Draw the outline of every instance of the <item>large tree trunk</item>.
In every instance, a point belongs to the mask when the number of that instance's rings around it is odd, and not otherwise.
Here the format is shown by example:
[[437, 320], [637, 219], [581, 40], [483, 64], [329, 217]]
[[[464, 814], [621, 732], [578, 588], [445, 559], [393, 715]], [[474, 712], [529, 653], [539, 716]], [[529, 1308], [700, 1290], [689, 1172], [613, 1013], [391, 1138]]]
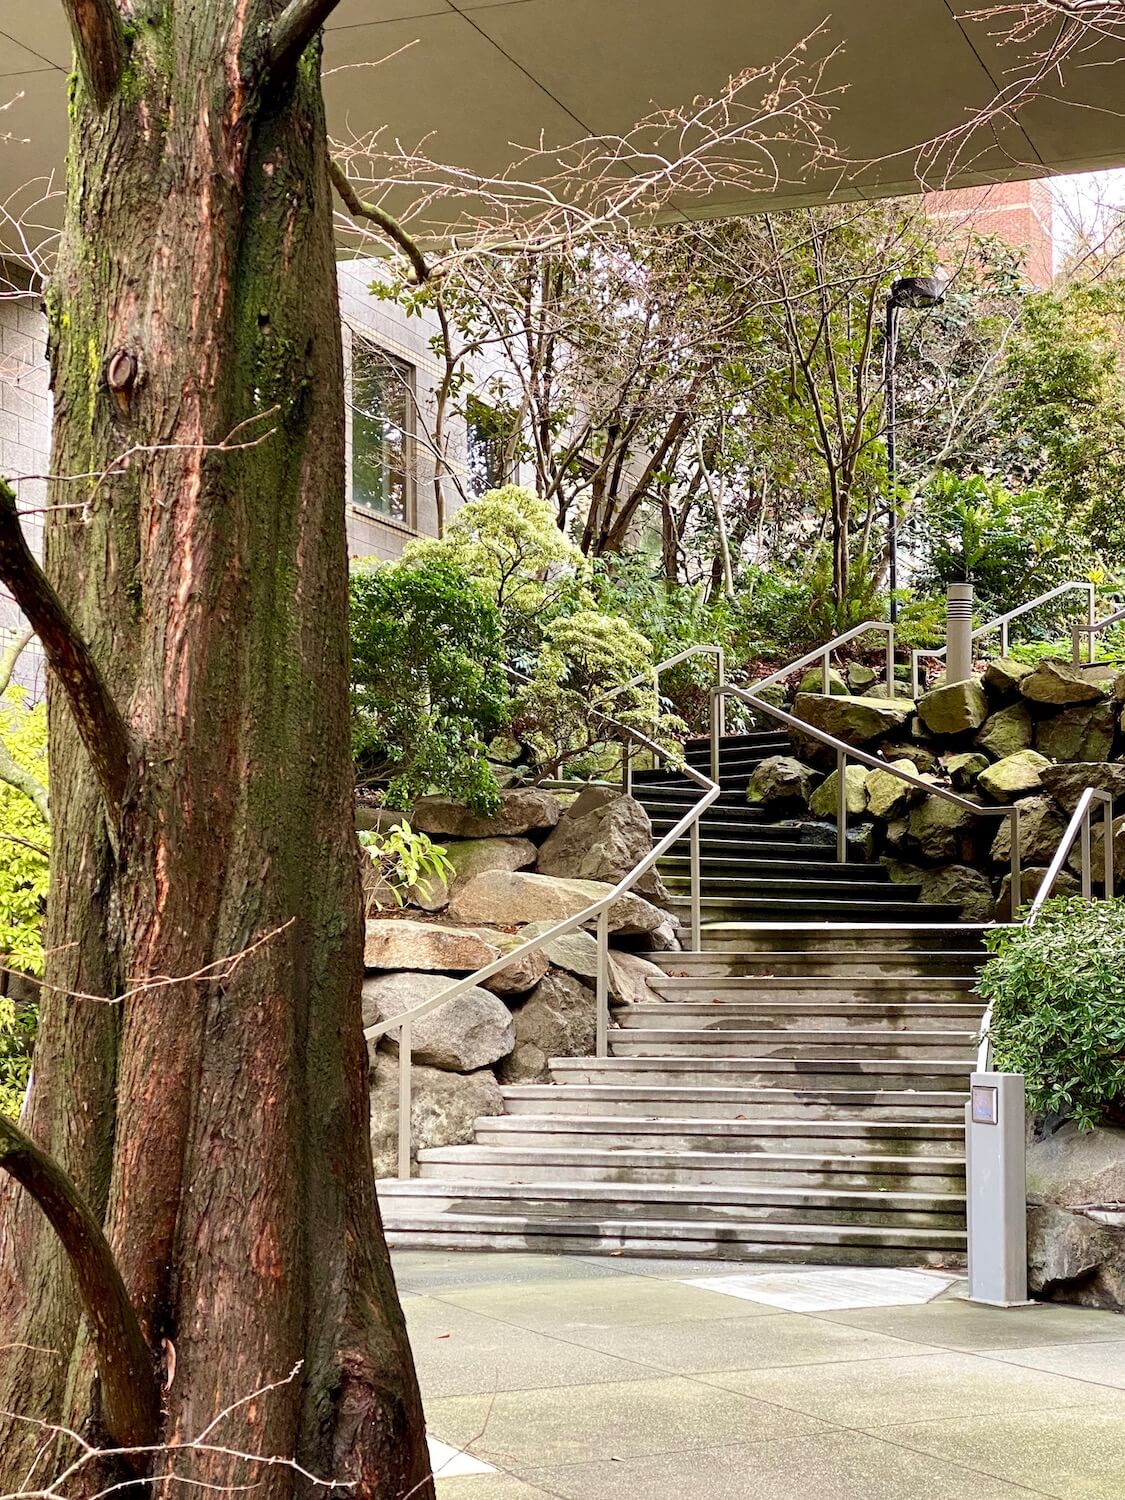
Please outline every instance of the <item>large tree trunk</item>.
[[[226, 1407], [271, 1382], [286, 1382], [227, 1416], [213, 1439], [225, 1447], [288, 1460], [380, 1500], [430, 1494], [419, 1393], [379, 1221], [368, 1143], [367, 1062], [360, 1018], [361, 925], [348, 737], [342, 368], [325, 136], [316, 45], [286, 75], [269, 77], [269, 31], [279, 0], [140, 0], [123, 43], [124, 65], [106, 92], [89, 68], [73, 82], [65, 235], [48, 304], [55, 403], [54, 472], [96, 474], [137, 445], [127, 470], [93, 483], [57, 482], [51, 514], [46, 569], [103, 671], [135, 743], [117, 827], [57, 683], [50, 698], [53, 855], [47, 986], [26, 1130], [69, 1172], [104, 1227], [166, 1390], [160, 1441], [185, 1443]], [[0, 1410], [73, 1427], [108, 1442], [98, 1378], [67, 1264], [36, 1203], [8, 1182], [0, 1217]], [[313, 1492], [294, 1469], [184, 1452], [176, 1472], [213, 1484], [256, 1482], [263, 1497]], [[18, 1488], [44, 1440], [41, 1429], [0, 1417], [0, 1488]], [[70, 995], [127, 996], [115, 1006]]]

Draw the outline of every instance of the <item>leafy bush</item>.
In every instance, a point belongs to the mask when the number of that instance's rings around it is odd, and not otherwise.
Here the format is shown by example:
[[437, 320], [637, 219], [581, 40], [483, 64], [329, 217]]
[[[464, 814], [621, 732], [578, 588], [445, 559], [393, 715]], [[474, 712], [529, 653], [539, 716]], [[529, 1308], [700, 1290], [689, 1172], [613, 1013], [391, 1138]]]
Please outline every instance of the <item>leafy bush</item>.
[[498, 610], [510, 656], [516, 664], [530, 666], [547, 624], [561, 612], [591, 604], [585, 585], [589, 569], [579, 549], [559, 530], [553, 508], [526, 489], [511, 484], [468, 502], [453, 515], [442, 539], [419, 539], [405, 548], [404, 561], [410, 565], [440, 557], [469, 577]]
[[485, 755], [487, 740], [508, 723], [509, 711], [499, 610], [451, 558], [431, 551], [351, 576], [353, 746], [362, 770], [372, 777], [389, 779], [387, 803], [407, 808], [415, 797], [435, 789], [486, 813], [499, 803], [498, 787]]
[[1077, 897], [1046, 900], [1033, 926], [1000, 927], [985, 933], [985, 942], [993, 956], [984, 964], [978, 983], [979, 993], [992, 1004], [991, 1036], [996, 1069], [1025, 1074], [1028, 1104], [1035, 1113], [1072, 1118], [1086, 1131], [1108, 1116], [1120, 1117], [1125, 1097], [1125, 899], [1093, 904]]
[[382, 907], [388, 904], [382, 897], [387, 896], [400, 908], [404, 905], [408, 891], [423, 882], [450, 882], [455, 872], [444, 847], [433, 843], [426, 833], [413, 830], [405, 819], [387, 831], [365, 830], [359, 832], [359, 841], [376, 870], [379, 877], [371, 893], [376, 905]]

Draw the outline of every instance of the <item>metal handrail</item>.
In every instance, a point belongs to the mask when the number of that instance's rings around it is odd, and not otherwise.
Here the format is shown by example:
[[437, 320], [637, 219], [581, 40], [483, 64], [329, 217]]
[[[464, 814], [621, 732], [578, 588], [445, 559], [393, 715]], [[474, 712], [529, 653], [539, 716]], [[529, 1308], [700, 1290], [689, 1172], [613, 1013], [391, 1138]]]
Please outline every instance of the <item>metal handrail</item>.
[[1072, 622], [1071, 630], [1072, 648], [1072, 661], [1075, 666], [1080, 665], [1081, 651], [1080, 636], [1085, 633], [1088, 637], [1088, 662], [1092, 663], [1095, 658], [1094, 636], [1103, 633], [1111, 626], [1125, 620], [1125, 607], [1099, 620], [1090, 620], [1084, 623], [1079, 621]]
[[[1020, 925], [1031, 926], [1036, 922], [1042, 907], [1049, 897], [1076, 839], [1081, 835], [1081, 894], [1086, 901], [1092, 899], [1091, 840], [1091, 815], [1095, 802], [1103, 803], [1103, 882], [1106, 900], [1113, 898], [1114, 868], [1112, 795], [1099, 788], [1087, 787], [1080, 796], [1070, 820], [1031, 905], [1028, 915]], [[983, 1016], [977, 1062], [977, 1072], [991, 1071], [992, 1052], [990, 1036], [993, 1006], [989, 1004]], [[1012, 914], [1013, 920], [1019, 905], [1013, 898]]]
[[822, 685], [825, 695], [830, 692], [830, 660], [832, 652], [861, 635], [874, 631], [883, 631], [887, 638], [886, 647], [887, 679], [888, 688], [893, 691], [894, 677], [895, 625], [891, 622], [868, 620], [838, 635], [805, 655], [768, 676], [749, 685], [747, 691], [753, 694], [788, 678], [792, 673], [819, 660], [822, 666]]
[[[1093, 625], [1096, 608], [1096, 591], [1093, 583], [1072, 581], [1061, 585], [1005, 613], [990, 620], [973, 630], [970, 638], [973, 642], [997, 629], [1001, 635], [1001, 655], [1006, 656], [1009, 645], [1009, 624], [1015, 619], [1068, 592], [1077, 590], [1086, 593], [1088, 600], [1088, 621]], [[945, 658], [948, 647], [935, 648], [915, 648], [911, 653], [911, 672], [912, 694], [916, 699], [919, 695], [920, 681], [918, 667], [921, 658]], [[1092, 661], [1093, 639], [1091, 635], [1089, 648]]]
[[[614, 902], [629, 890], [686, 831], [690, 834], [690, 887], [692, 942], [694, 951], [701, 948], [700, 818], [721, 793], [717, 778], [711, 779], [685, 763], [680, 769], [704, 791], [701, 798], [614, 887], [570, 918], [564, 919], [540, 935], [521, 944], [409, 1010], [363, 1029], [368, 1042], [397, 1031], [399, 1035], [399, 1111], [398, 1136], [399, 1178], [411, 1178], [411, 1118], [413, 1026], [420, 1019], [513, 964], [537, 952], [557, 938], [597, 920], [596, 1029], [596, 1055], [603, 1059], [608, 1053], [609, 989], [609, 938], [608, 913]], [[668, 759], [668, 752], [638, 731], [600, 714], [605, 723], [658, 757]], [[623, 754], [622, 787], [627, 790], [629, 758]]]
[[[737, 697], [757, 710], [761, 710], [785, 725], [835, 750], [838, 776], [837, 799], [837, 863], [846, 863], [847, 845], [846, 766], [850, 760], [890, 774], [912, 786], [937, 795], [977, 816], [1006, 816], [1011, 824], [1011, 886], [1014, 901], [1018, 902], [1021, 891], [1020, 810], [1015, 804], [1009, 807], [990, 807], [975, 803], [942, 786], [850, 745], [844, 741], [731, 684], [721, 684], [713, 693]], [[713, 736], [711, 741], [712, 777], [717, 780], [719, 741]]]
[[[725, 654], [722, 645], [701, 643], [693, 645], [669, 657], [595, 698], [591, 703], [594, 708], [613, 699], [621, 693], [650, 679], [654, 692], [659, 700], [661, 675], [667, 670], [698, 655], [710, 655], [716, 658], [715, 674], [717, 682], [723, 682], [725, 675]], [[719, 724], [720, 736], [724, 731], [724, 725]]]

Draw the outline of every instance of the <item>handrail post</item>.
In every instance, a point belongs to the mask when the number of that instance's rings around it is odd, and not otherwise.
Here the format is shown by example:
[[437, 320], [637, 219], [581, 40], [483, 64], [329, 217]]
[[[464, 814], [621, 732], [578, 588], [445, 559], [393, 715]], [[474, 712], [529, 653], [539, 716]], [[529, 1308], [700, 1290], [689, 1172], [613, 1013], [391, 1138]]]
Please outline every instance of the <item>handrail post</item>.
[[621, 740], [622, 763], [621, 767], [622, 779], [622, 790], [624, 795], [629, 796], [632, 792], [632, 767], [631, 742], [626, 736]]
[[1090, 818], [1091, 806], [1087, 806], [1083, 817], [1080, 834], [1081, 888], [1081, 894], [1086, 901], [1092, 900], [1091, 822]]
[[[1076, 620], [1071, 621], [1071, 664], [1076, 668], [1081, 665], [1081, 646], [1080, 639], [1082, 632], [1081, 624]], [[1091, 642], [1094, 637], [1091, 630]]]
[[412, 1127], [411, 1114], [412, 1092], [412, 1022], [405, 1018], [400, 1029], [399, 1048], [399, 1109], [398, 1175], [401, 1180], [409, 1180], [412, 1173]]
[[831, 689], [831, 671], [830, 652], [825, 651], [822, 657], [822, 691], [825, 696], [830, 695]]
[[911, 650], [911, 676], [912, 698], [916, 700], [919, 696], [920, 683], [919, 670], [919, 653], [916, 648]]
[[1111, 798], [1103, 802], [1103, 872], [1105, 899], [1109, 900], [1113, 898], [1114, 884], [1113, 803]]
[[1018, 806], [1013, 806], [1009, 815], [1011, 827], [1011, 857], [1010, 864], [1011, 912], [1013, 920], [1022, 903], [1022, 856], [1020, 846], [1020, 811]]
[[837, 772], [838, 776], [837, 799], [837, 863], [844, 864], [847, 859], [847, 792], [846, 775], [847, 753], [840, 749], [837, 753]]
[[1006, 658], [1008, 654], [1009, 644], [1009, 632], [1008, 621], [1004, 620], [1000, 626], [1001, 648], [1001, 656]]
[[723, 712], [720, 704], [723, 697], [722, 688], [716, 688], [712, 694], [712, 707], [710, 717], [711, 743], [711, 780], [717, 784], [719, 780], [720, 752], [720, 738], [718, 732], [718, 721]]
[[[717, 737], [721, 740], [725, 732], [725, 701], [721, 695], [716, 699], [712, 698], [712, 717], [717, 713], [718, 718], [717, 729]], [[716, 651], [716, 659], [717, 687], [721, 687], [725, 680], [725, 654], [723, 649], [720, 645]]]
[[1090, 583], [1088, 593], [1088, 600], [1087, 623], [1089, 627], [1087, 645], [1087, 663], [1094, 663], [1096, 656], [1095, 633], [1094, 629], [1096, 622], [1096, 590], [1094, 585]]
[[895, 696], [895, 629], [894, 624], [890, 623], [887, 628], [886, 653], [886, 680], [889, 698]]
[[608, 1057], [608, 1028], [609, 1012], [608, 993], [609, 989], [608, 978], [609, 957], [608, 950], [608, 932], [609, 908], [605, 907], [599, 914], [597, 926], [596, 1024], [596, 1057], [604, 1058]]
[[690, 884], [692, 952], [702, 951], [701, 936], [701, 883], [700, 860], [700, 825], [698, 817], [692, 824], [690, 830]]

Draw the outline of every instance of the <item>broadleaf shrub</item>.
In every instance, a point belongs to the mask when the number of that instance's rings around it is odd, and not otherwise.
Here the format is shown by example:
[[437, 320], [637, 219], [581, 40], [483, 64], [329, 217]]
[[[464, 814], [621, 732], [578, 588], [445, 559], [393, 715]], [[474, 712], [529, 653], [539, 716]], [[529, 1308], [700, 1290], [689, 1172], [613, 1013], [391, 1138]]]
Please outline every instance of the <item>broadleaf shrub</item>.
[[1028, 1105], [1035, 1113], [1072, 1119], [1085, 1131], [1107, 1118], [1120, 1118], [1125, 1107], [1125, 899], [1096, 903], [1073, 897], [1046, 900], [1034, 924], [999, 927], [985, 933], [985, 942], [992, 955], [981, 970], [977, 990], [992, 1005], [991, 1036], [995, 1069], [1025, 1075]]

